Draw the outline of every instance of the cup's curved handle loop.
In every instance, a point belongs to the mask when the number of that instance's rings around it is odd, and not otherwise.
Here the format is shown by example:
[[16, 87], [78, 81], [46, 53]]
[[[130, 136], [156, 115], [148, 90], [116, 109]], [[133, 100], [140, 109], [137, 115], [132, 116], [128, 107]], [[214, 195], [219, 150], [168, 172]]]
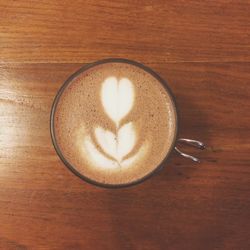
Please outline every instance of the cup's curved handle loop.
[[[177, 143], [184, 143], [191, 146], [195, 147], [202, 150], [205, 149], [205, 144], [197, 140], [187, 139], [181, 138], [177, 140]], [[188, 158], [194, 161], [195, 162], [200, 162], [200, 160], [199, 159], [195, 157], [182, 152], [183, 151], [179, 150], [177, 146], [175, 148], [176, 152], [177, 152], [182, 156], [186, 158]]]

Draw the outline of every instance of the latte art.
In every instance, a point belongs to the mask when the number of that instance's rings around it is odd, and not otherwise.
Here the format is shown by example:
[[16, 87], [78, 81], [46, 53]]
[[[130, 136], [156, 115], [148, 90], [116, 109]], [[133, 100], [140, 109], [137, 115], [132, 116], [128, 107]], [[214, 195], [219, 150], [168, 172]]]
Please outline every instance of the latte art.
[[109, 77], [102, 82], [101, 96], [102, 104], [105, 112], [115, 125], [115, 131], [106, 130], [99, 126], [93, 129], [96, 142], [102, 150], [98, 150], [98, 149], [89, 135], [88, 134], [84, 140], [84, 147], [83, 149], [88, 156], [94, 167], [105, 168], [129, 167], [141, 158], [146, 149], [147, 141], [144, 146], [143, 144], [135, 155], [128, 156], [136, 144], [137, 136], [133, 122], [128, 122], [121, 126], [121, 120], [126, 117], [133, 107], [134, 103], [134, 89], [133, 84], [128, 78], [123, 78], [119, 80], [115, 77]]
[[150, 174], [163, 160], [170, 150], [176, 133], [176, 112], [171, 97], [162, 84], [151, 74], [141, 68], [131, 64], [118, 62], [110, 62], [97, 65], [82, 72], [72, 79], [61, 94], [54, 112], [54, 134], [57, 145], [65, 161], [69, 164], [81, 175], [97, 183], [111, 185], [124, 185], [135, 182]]

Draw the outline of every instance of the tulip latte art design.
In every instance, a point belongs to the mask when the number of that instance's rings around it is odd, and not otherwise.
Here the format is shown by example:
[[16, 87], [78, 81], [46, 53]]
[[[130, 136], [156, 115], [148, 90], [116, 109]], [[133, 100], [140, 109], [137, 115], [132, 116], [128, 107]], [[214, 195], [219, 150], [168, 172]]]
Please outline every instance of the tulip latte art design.
[[61, 153], [66, 161], [81, 175], [97, 183], [112, 185], [124, 185], [138, 181], [152, 172], [163, 160], [170, 150], [176, 131], [176, 115], [172, 100], [169, 94], [160, 82], [154, 76], [143, 69], [131, 64], [119, 62], [107, 62], [89, 68], [75, 76], [64, 89], [57, 104], [54, 114], [54, 132], [56, 141]]
[[102, 83], [101, 98], [103, 107], [105, 112], [115, 125], [115, 131], [113, 132], [106, 130], [99, 126], [94, 129], [94, 134], [97, 142], [101, 148], [99, 152], [89, 134], [84, 141], [84, 148], [88, 154], [93, 165], [97, 166], [101, 168], [106, 168], [129, 167], [142, 157], [147, 147], [147, 142], [142, 145], [135, 154], [129, 157], [125, 157], [133, 150], [137, 140], [137, 135], [132, 121], [121, 125], [120, 124], [122, 119], [130, 112], [133, 107], [134, 101], [134, 88], [132, 83], [128, 78], [123, 78], [119, 80], [115, 77], [109, 77]]

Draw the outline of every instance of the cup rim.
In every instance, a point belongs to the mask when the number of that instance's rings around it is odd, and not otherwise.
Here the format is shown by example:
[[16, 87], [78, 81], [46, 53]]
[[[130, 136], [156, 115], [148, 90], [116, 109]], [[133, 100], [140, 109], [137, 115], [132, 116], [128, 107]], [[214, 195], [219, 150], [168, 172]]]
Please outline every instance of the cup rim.
[[[172, 92], [166, 80], [164, 79], [157, 73], [149, 67], [139, 62], [133, 60], [122, 58], [106, 58], [87, 64], [83, 66], [70, 76], [66, 80], [59, 89], [56, 94], [53, 101], [51, 110], [50, 115], [50, 134], [53, 146], [56, 152], [60, 159], [64, 164], [70, 171], [81, 179], [85, 181], [90, 184], [100, 187], [105, 188], [113, 188], [113, 189], [133, 186], [141, 183], [148, 179], [163, 168], [164, 168], [165, 164], [169, 158], [176, 144], [178, 132], [179, 132], [179, 118], [177, 106], [175, 97]], [[77, 171], [73, 164], [69, 163], [61, 151], [56, 139], [54, 124], [54, 117], [57, 106], [58, 103], [62, 94], [72, 81], [72, 80], [85, 71], [98, 65], [104, 64], [106, 63], [125, 63], [136, 66], [142, 69], [157, 79], [161, 84], [169, 95], [172, 102], [175, 115], [176, 126], [173, 139], [170, 148], [168, 152], [164, 158], [151, 172], [144, 176], [138, 179], [131, 182], [119, 184], [114, 184], [102, 183], [92, 179], [88, 177]]]

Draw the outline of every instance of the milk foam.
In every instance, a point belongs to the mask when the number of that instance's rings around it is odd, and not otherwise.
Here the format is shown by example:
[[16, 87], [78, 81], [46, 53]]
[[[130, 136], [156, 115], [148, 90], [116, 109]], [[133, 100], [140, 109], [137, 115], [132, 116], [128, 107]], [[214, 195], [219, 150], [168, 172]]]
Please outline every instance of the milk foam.
[[55, 113], [55, 134], [58, 145], [66, 160], [81, 174], [97, 182], [107, 184], [123, 184], [130, 183], [147, 175], [155, 169], [161, 162], [169, 151], [175, 136], [176, 128], [176, 114], [171, 97], [159, 81], [150, 74], [135, 66], [124, 63], [107, 63], [88, 70], [75, 77], [65, 90], [58, 103]]

